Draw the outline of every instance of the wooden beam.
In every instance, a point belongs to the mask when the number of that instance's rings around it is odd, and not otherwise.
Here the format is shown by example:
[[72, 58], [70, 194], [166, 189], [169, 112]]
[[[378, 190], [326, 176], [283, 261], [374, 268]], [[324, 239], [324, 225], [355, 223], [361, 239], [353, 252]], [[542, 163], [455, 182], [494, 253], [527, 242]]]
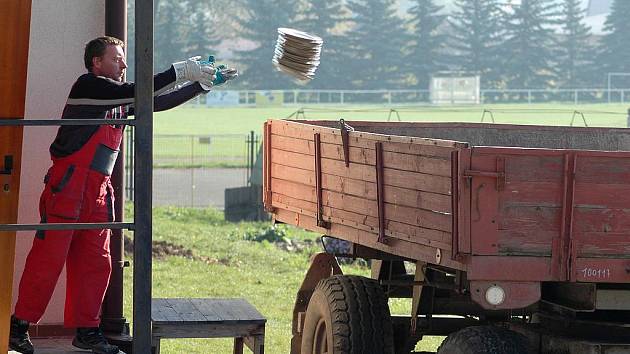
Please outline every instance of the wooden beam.
[[[0, 0], [0, 23], [4, 24], [3, 29], [0, 33], [0, 42], [4, 44], [0, 56], [0, 75], [0, 118], [24, 118], [30, 26], [31, 10], [31, 0], [22, 1]], [[19, 127], [6, 127], [0, 129], [0, 170], [10, 174], [0, 174], [0, 224], [17, 223], [22, 135], [23, 128]], [[0, 232], [0, 299], [0, 353], [8, 352], [9, 319], [11, 314], [13, 277], [15, 252], [15, 232]], [[5, 156], [11, 156], [13, 163], [11, 171], [5, 171]]]

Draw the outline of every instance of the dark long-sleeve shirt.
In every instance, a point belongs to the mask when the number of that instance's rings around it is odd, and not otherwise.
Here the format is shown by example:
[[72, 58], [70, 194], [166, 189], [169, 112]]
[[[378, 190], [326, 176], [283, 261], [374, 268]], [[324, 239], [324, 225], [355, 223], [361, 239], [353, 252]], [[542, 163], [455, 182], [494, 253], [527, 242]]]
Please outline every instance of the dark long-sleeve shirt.
[[[87, 73], [80, 76], [73, 85], [62, 115], [62, 119], [124, 119], [134, 114], [133, 104], [135, 93], [135, 84], [130, 82], [119, 82], [105, 77], [97, 76], [92, 73]], [[189, 83], [180, 87], [175, 87], [176, 82], [175, 69], [171, 68], [154, 76], [154, 111], [162, 111], [175, 107], [195, 97], [201, 93], [205, 92], [199, 83]], [[55, 157], [65, 157], [79, 150], [95, 133], [99, 126], [60, 126], [56, 137], [50, 147], [50, 154]]]

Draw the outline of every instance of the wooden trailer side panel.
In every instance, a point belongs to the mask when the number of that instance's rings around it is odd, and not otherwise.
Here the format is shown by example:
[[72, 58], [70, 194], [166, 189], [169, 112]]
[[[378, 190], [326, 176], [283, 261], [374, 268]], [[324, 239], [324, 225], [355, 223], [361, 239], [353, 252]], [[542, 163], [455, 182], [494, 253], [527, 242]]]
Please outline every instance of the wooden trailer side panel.
[[[536, 279], [541, 280], [549, 280], [561, 278], [565, 263], [562, 240], [564, 220], [568, 211], [565, 208], [567, 196], [565, 192], [568, 156], [560, 150], [479, 147], [473, 148], [470, 171], [464, 173], [471, 179], [471, 242], [474, 267], [469, 275], [469, 279], [496, 279], [497, 274], [492, 264], [498, 265], [497, 260], [510, 258], [517, 270], [517, 275], [510, 280]], [[525, 270], [533, 270], [532, 264], [537, 264], [535, 274], [528, 274]]]
[[[395, 254], [461, 269], [462, 265], [452, 259], [453, 233], [452, 154], [459, 147], [440, 141], [434, 145], [397, 141], [386, 136], [351, 132], [345, 150], [340, 130], [286, 121], [272, 120], [265, 124], [265, 204], [277, 220]], [[377, 154], [378, 148], [382, 149], [382, 181], [380, 181]], [[345, 163], [346, 150], [349, 157], [349, 167]], [[379, 231], [386, 237], [379, 241]]]
[[[474, 239], [473, 244], [473, 254], [480, 255], [530, 256], [551, 256], [553, 240], [559, 238], [561, 225], [564, 182], [564, 157], [562, 153], [546, 150], [474, 148], [471, 162], [472, 178], [472, 199], [471, 214]], [[493, 176], [475, 175], [475, 171], [480, 172], [503, 173], [503, 176]]]
[[[536, 277], [541, 280], [601, 282], [630, 282], [630, 221], [630, 152], [616, 152], [479, 147], [473, 149], [471, 164], [471, 240], [474, 263], [469, 279], [489, 279], [491, 268], [482, 266], [488, 256], [510, 257], [515, 261], [520, 256], [522, 261], [544, 265], [545, 269], [537, 268]], [[530, 275], [523, 274], [514, 280], [522, 280]]]
[[594, 282], [630, 282], [630, 216], [630, 153], [620, 152], [576, 152], [575, 157], [575, 169], [573, 223], [569, 236], [569, 246], [571, 262], [570, 280]]

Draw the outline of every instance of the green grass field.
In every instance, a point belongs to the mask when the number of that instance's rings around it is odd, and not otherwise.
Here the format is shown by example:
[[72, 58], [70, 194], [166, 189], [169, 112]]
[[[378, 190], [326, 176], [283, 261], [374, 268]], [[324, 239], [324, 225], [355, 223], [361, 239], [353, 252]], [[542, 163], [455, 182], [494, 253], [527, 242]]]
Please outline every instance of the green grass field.
[[[571, 105], [549, 104], [514, 104], [510, 105], [446, 106], [442, 107], [424, 106], [387, 107], [383, 106], [306, 106], [304, 115], [299, 118], [335, 120], [342, 118], [349, 120], [387, 121], [391, 109], [395, 109], [399, 114], [402, 121], [447, 122], [480, 122], [485, 110], [491, 111], [497, 124], [570, 125], [574, 111], [582, 112], [589, 126], [608, 127], [626, 127], [628, 106], [619, 104]], [[250, 131], [261, 132], [263, 122], [270, 118], [286, 118], [297, 111], [301, 107], [255, 108], [196, 108], [189, 106], [155, 114], [154, 134], [246, 134]], [[581, 116], [576, 115], [574, 125], [584, 126]], [[490, 114], [486, 112], [484, 122], [490, 122]], [[392, 114], [391, 119], [396, 120], [396, 115]]]
[[[263, 122], [269, 118], [282, 119], [294, 115], [301, 107], [255, 108], [211, 108], [187, 106], [169, 111], [157, 113], [155, 118], [154, 163], [155, 167], [245, 167], [247, 150], [245, 141], [250, 131], [254, 131], [257, 135], [261, 134]], [[572, 120], [575, 126], [584, 126], [585, 121], [588, 126], [607, 127], [625, 127], [627, 123], [627, 105], [577, 105], [538, 104], [532, 105], [509, 105], [460, 106], [440, 107], [423, 106], [413, 107], [393, 107], [396, 111], [380, 106], [337, 106], [325, 105], [306, 107], [298, 118], [317, 120], [321, 119], [336, 120], [343, 118], [349, 121], [356, 120], [384, 121], [390, 120], [434, 122], [482, 122], [495, 122], [501, 124], [570, 125]], [[201, 136], [209, 135], [210, 142]]]
[[[153, 297], [244, 297], [260, 310], [268, 319], [267, 327], [266, 348], [268, 353], [288, 353], [291, 335], [291, 315], [296, 292], [308, 267], [308, 257], [319, 249], [313, 240], [308, 248], [295, 252], [284, 251], [272, 243], [248, 241], [246, 236], [263, 232], [269, 223], [243, 223], [233, 224], [225, 222], [220, 212], [208, 209], [156, 208], [154, 212], [154, 241], [166, 241], [193, 251], [193, 257], [170, 256], [155, 259], [153, 265]], [[496, 123], [555, 125], [569, 125], [575, 110], [582, 112], [589, 126], [612, 127], [626, 127], [626, 107], [621, 105], [596, 105], [580, 106], [550, 105], [497, 105], [487, 106], [436, 108], [432, 107], [409, 107], [398, 110], [402, 121], [444, 121], [480, 122], [484, 109], [491, 110]], [[220, 108], [214, 109], [185, 107], [156, 115], [155, 133], [197, 135], [228, 134], [246, 134], [251, 130], [260, 132], [264, 121], [269, 118], [286, 118], [298, 108]], [[330, 111], [305, 111], [306, 119], [332, 119], [387, 121], [389, 109], [365, 106], [348, 108], [327, 106]], [[193, 354], [212, 353], [231, 353], [232, 341], [227, 339], [199, 340], [182, 340], [165, 340], [161, 349], [164, 354], [187, 353]], [[125, 315], [131, 320], [132, 270], [128, 269], [125, 274]], [[315, 239], [317, 235], [293, 228], [287, 228], [286, 238], [302, 241]], [[428, 337], [418, 345], [417, 350], [435, 350], [441, 341], [441, 337]], [[409, 314], [409, 301], [390, 301], [391, 313]], [[345, 273], [368, 275], [368, 268], [356, 266], [344, 266]], [[158, 147], [168, 151], [177, 158], [186, 148], [166, 145]], [[575, 120], [576, 125], [584, 125], [580, 115]], [[224, 147], [226, 151], [235, 147]], [[486, 121], [490, 118], [486, 112]]]
[[[268, 320], [266, 327], [266, 352], [272, 354], [288, 354], [291, 337], [291, 318], [295, 297], [309, 264], [309, 259], [312, 254], [321, 250], [317, 234], [290, 227], [282, 226], [281, 235], [295, 243], [300, 242], [307, 245], [301, 250], [290, 252], [277, 247], [274, 243], [247, 241], [269, 230], [270, 223], [256, 222], [231, 223], [224, 221], [222, 213], [212, 209], [202, 209], [163, 207], [154, 209], [154, 241], [165, 241], [192, 251], [193, 257], [169, 256], [153, 259], [153, 297], [236, 297], [245, 298], [257, 308]], [[162, 341], [161, 354], [181, 354], [232, 353], [232, 341], [227, 339], [195, 340], [180, 339]], [[132, 268], [125, 271], [125, 315], [130, 322], [132, 318]], [[392, 300], [390, 306], [392, 313], [407, 314], [411, 311], [409, 301]], [[369, 268], [358, 265], [342, 266], [345, 274], [369, 275]], [[435, 350], [441, 341], [441, 337], [429, 337], [417, 347], [426, 350]]]

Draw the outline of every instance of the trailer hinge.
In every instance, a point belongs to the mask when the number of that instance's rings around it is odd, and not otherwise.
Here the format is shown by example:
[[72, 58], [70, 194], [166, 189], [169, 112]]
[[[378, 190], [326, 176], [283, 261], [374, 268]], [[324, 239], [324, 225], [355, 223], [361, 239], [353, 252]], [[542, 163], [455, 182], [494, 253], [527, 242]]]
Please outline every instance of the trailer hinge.
[[343, 150], [344, 152], [344, 159], [346, 167], [349, 167], [349, 133], [350, 131], [354, 131], [354, 128], [347, 124], [344, 119], [340, 119], [339, 122], [341, 133]]
[[504, 190], [506, 181], [505, 172], [505, 157], [497, 157], [496, 164], [496, 172], [487, 171], [471, 170], [465, 170], [463, 176], [467, 178], [478, 177], [488, 177], [497, 179], [496, 186], [496, 190], [500, 191]]

